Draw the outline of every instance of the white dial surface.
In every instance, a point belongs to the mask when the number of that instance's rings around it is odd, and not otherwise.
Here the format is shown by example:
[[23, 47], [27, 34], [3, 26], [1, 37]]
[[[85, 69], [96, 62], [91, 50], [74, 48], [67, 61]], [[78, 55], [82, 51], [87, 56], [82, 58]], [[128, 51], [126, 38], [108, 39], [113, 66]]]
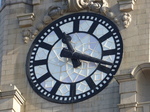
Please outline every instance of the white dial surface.
[[[60, 54], [63, 48], [67, 48], [67, 46], [61, 40], [57, 42], [52, 49], [49, 55], [48, 62], [48, 66], [50, 71], [54, 78], [55, 78], [60, 81], [68, 83], [76, 82], [84, 79], [90, 75], [96, 69], [98, 64], [97, 63], [85, 61], [81, 60], [81, 66], [74, 68], [72, 64], [71, 59], [62, 57], [60, 57]], [[75, 51], [79, 52], [83, 54], [84, 54], [101, 59], [102, 53], [101, 47], [97, 39], [92, 36], [92, 35], [85, 33], [73, 33], [75, 34], [70, 34], [71, 38], [72, 37], [71, 43]]]

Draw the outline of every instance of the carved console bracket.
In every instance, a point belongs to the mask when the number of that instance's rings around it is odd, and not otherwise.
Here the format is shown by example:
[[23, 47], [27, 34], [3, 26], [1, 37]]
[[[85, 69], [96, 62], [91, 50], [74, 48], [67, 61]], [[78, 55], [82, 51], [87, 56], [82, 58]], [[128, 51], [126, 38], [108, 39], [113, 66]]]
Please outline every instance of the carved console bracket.
[[122, 18], [123, 23], [125, 28], [127, 28], [130, 24], [132, 20], [131, 14], [129, 12], [134, 10], [134, 6], [136, 2], [136, 0], [119, 0], [118, 3], [120, 6], [120, 11], [123, 13]]
[[29, 13], [25, 14], [22, 14], [17, 16], [19, 23], [19, 27], [23, 28], [24, 27], [29, 27], [33, 25], [34, 17], [35, 19], [34, 13]]

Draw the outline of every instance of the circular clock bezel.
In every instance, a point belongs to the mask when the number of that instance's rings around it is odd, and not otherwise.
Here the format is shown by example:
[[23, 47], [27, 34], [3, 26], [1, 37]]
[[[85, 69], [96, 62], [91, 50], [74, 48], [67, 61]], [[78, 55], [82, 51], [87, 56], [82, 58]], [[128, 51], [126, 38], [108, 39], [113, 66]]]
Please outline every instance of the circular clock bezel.
[[[79, 12], [81, 13], [76, 13], [64, 16], [58, 19], [50, 24], [40, 32], [33, 42], [31, 46], [27, 56], [26, 67], [26, 72], [28, 80], [31, 86], [36, 93], [43, 98], [49, 101], [51, 101], [57, 103], [64, 103], [62, 104], [74, 103], [86, 100], [86, 99], [90, 98], [95, 95], [102, 91], [109, 83], [112, 80], [113, 76], [114, 75], [115, 75], [120, 65], [122, 59], [123, 49], [123, 44], [121, 36], [117, 27], [112, 21], [102, 15], [89, 12]], [[93, 86], [90, 90], [83, 93], [84, 94], [66, 96], [60, 96], [55, 94], [56, 92], [54, 94], [50, 92], [49, 92], [39, 84], [38, 83], [34, 73], [33, 74], [34, 69], [34, 65], [35, 66], [32, 61], [34, 61], [33, 59], [35, 58], [32, 54], [33, 52], [36, 54], [38, 47], [41, 46], [43, 41], [49, 33], [61, 25], [66, 23], [70, 21], [82, 20], [88, 20], [88, 19], [84, 19], [89, 16], [89, 20], [90, 20], [91, 20], [104, 26], [110, 31], [112, 36], [115, 41], [116, 51], [114, 64], [111, 68], [109, 73], [107, 73], [107, 76], [97, 85]], [[56, 43], [62, 39], [63, 38], [59, 38], [51, 47], [52, 47], [49, 51], [48, 56], [50, 53], [50, 51]], [[79, 82], [80, 82], [91, 76], [92, 74], [89, 75], [89, 76]], [[61, 82], [57, 80], [59, 83], [66, 84], [65, 82]], [[71, 85], [71, 83], [69, 83], [71, 87], [73, 84], [77, 84], [78, 82], [76, 82]], [[95, 37], [97, 40], [97, 38], [95, 35], [91, 34], [89, 34]], [[102, 51], [102, 58], [104, 53]], [[73, 91], [69, 94], [74, 93], [74, 91]], [[48, 65], [46, 64], [48, 71]], [[69, 34], [76, 33], [74, 32], [73, 32]], [[101, 47], [101, 43], [99, 41], [100, 45]], [[33, 58], [32, 60], [31, 57], [33, 57]], [[62, 21], [62, 23], [59, 22]], [[86, 33], [88, 32], [83, 32]], [[57, 86], [59, 85], [54, 85]]]

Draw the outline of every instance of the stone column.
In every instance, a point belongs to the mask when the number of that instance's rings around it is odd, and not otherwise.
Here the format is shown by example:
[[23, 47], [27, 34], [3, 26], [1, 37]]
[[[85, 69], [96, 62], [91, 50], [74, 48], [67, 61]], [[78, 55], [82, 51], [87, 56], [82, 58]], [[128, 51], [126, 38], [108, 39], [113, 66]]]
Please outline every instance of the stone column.
[[118, 81], [120, 85], [119, 89], [120, 97], [120, 104], [118, 105], [120, 110], [120, 112], [136, 112], [137, 104], [137, 92], [136, 81], [132, 74], [124, 74], [122, 75], [116, 75], [115, 77], [117, 81]]
[[0, 112], [21, 112], [21, 108], [23, 105], [25, 101], [24, 97], [22, 96], [19, 90], [18, 90], [16, 86], [9, 84], [11, 85], [4, 85], [0, 87]]

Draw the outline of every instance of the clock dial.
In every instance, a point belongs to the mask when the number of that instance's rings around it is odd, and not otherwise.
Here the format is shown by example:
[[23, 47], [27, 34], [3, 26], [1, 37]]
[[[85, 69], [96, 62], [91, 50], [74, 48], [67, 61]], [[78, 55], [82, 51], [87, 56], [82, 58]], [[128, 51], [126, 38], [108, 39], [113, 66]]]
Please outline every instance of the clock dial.
[[85, 100], [97, 94], [105, 88], [111, 80], [117, 71], [120, 65], [122, 57], [123, 50], [123, 46], [121, 36], [115, 24], [105, 17], [98, 14], [92, 13], [76, 13], [69, 15], [65, 16], [55, 21], [46, 27], [36, 38], [31, 46], [28, 54], [26, 66], [27, 76], [30, 84], [36, 93], [45, 99], [53, 102], [60, 103], [73, 103]]

